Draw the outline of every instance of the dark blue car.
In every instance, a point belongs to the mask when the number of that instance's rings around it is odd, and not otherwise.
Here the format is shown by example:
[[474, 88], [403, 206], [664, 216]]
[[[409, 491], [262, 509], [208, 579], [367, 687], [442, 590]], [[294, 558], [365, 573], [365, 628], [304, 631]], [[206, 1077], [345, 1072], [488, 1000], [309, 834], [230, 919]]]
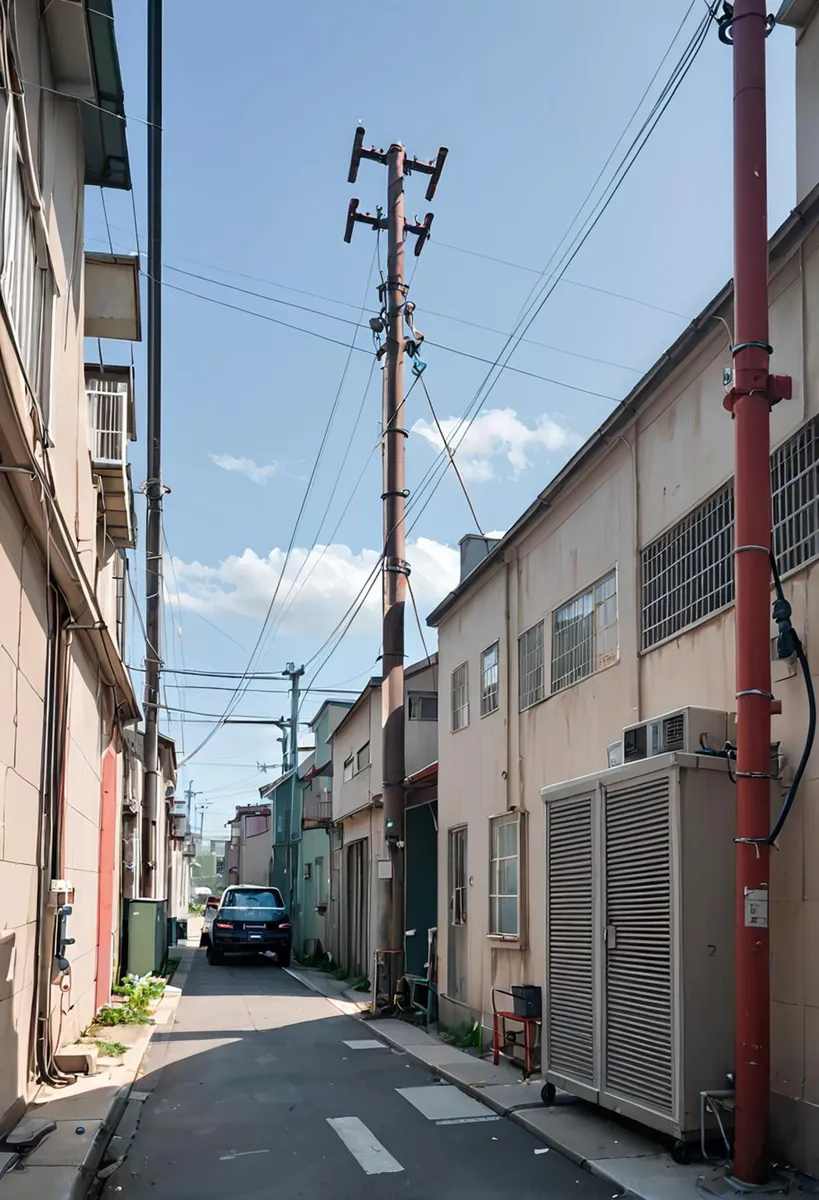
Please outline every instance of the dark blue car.
[[291, 958], [292, 928], [289, 916], [280, 892], [276, 888], [245, 885], [229, 887], [224, 893], [212, 923], [207, 949], [207, 959], [210, 965], [220, 965], [227, 955], [275, 952], [278, 965], [284, 967], [289, 966]]

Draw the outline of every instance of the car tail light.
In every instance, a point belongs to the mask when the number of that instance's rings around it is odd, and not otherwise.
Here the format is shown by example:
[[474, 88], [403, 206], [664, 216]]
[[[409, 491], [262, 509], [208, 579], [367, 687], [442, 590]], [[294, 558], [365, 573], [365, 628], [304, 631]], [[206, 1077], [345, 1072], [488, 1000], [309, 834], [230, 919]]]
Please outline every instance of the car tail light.
[[233, 922], [219, 921], [221, 922], [215, 922], [215, 927], [221, 929], [233, 929]]
[[284, 921], [279, 923], [279, 930], [290, 930], [292, 926], [290, 922]]

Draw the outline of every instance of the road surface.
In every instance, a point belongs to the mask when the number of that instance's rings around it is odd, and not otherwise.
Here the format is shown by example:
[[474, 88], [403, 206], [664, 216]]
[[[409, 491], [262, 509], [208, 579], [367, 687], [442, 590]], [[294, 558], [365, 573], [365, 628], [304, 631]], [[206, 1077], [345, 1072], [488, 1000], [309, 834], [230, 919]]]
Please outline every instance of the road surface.
[[448, 1084], [434, 1084], [432, 1074], [368, 1035], [367, 1024], [341, 1013], [331, 1002], [311, 992], [271, 962], [261, 961], [210, 967], [198, 951], [171, 1031], [157, 1032], [150, 1049], [145, 1077], [135, 1086], [149, 1093], [129, 1156], [105, 1186], [104, 1200], [204, 1200], [208, 1198], [349, 1200], [428, 1200], [434, 1196], [454, 1200], [610, 1200], [613, 1190], [523, 1131]]

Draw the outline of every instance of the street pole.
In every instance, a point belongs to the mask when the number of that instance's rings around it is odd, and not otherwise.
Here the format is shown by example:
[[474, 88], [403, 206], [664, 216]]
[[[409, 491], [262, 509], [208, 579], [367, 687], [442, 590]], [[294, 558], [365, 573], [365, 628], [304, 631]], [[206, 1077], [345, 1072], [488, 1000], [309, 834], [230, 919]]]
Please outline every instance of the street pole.
[[770, 765], [771, 711], [771, 581], [772, 509], [770, 459], [770, 407], [791, 394], [791, 380], [769, 375], [767, 183], [765, 39], [770, 30], [765, 0], [736, 0], [719, 22], [720, 39], [733, 46], [734, 142], [734, 322], [733, 367], [725, 407], [732, 413], [735, 429], [735, 533], [737, 754], [736, 777], [736, 1027], [734, 1176], [744, 1184], [759, 1185], [766, 1181], [769, 1104], [770, 1012], [768, 902], [771, 801]]
[[391, 865], [389, 918], [390, 996], [403, 972], [405, 923], [404, 868], [405, 754], [404, 693], [404, 618], [409, 565], [406, 560], [405, 502], [408, 495], [405, 486], [405, 441], [408, 436], [403, 412], [405, 339], [404, 320], [407, 289], [404, 274], [404, 243], [407, 233], [416, 234], [415, 255], [419, 255], [430, 233], [433, 215], [428, 212], [423, 223], [408, 223], [404, 214], [404, 177], [415, 171], [431, 176], [425, 198], [433, 198], [448, 151], [441, 146], [435, 161], [427, 164], [407, 157], [403, 145], [394, 142], [387, 153], [363, 146], [364, 128], [357, 128], [347, 181], [354, 184], [362, 157], [387, 165], [388, 175], [386, 218], [358, 213], [358, 199], [350, 200], [344, 241], [350, 242], [356, 221], [387, 232], [387, 278], [379, 292], [386, 331], [386, 352], [382, 398], [383, 605], [382, 612], [382, 749], [383, 765], [382, 794], [386, 844]]
[[148, 269], [147, 292], [147, 502], [145, 566], [146, 585], [145, 714], [144, 754], [145, 773], [142, 830], [143, 896], [156, 897], [157, 824], [160, 798], [159, 753], [160, 650], [162, 615], [162, 514], [163, 490], [161, 475], [161, 364], [162, 175], [162, 0], [148, 0]]
[[289, 736], [289, 756], [287, 752], [287, 731], [283, 728], [285, 756], [291, 772], [290, 791], [290, 824], [288, 844], [286, 850], [286, 857], [289, 879], [289, 908], [291, 922], [294, 918], [295, 874], [297, 856], [294, 852], [293, 839], [293, 824], [296, 814], [296, 807], [298, 764], [298, 739], [300, 694], [299, 681], [305, 670], [304, 666], [296, 668], [295, 663], [289, 662], [283, 675], [290, 680], [291, 706]]

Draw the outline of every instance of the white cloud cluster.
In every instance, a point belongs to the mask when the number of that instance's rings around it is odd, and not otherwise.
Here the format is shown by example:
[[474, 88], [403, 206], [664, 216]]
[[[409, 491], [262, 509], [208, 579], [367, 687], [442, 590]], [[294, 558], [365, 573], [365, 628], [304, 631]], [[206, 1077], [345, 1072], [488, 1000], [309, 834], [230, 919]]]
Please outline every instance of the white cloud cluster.
[[[531, 427], [520, 419], [513, 408], [487, 410], [479, 414], [456, 449], [456, 460], [462, 475], [466, 481], [476, 483], [492, 482], [498, 478], [497, 461], [505, 458], [509, 466], [512, 479], [517, 479], [521, 473], [532, 465], [529, 451], [540, 449], [551, 453], [575, 448], [581, 441], [572, 431], [545, 414]], [[419, 435], [437, 450], [443, 449], [443, 442], [434, 422], [420, 419], [412, 426], [412, 432]], [[440, 420], [441, 427], [448, 443], [458, 442], [459, 417], [448, 417]]]
[[211, 460], [218, 467], [226, 471], [241, 474], [258, 485], [265, 486], [269, 480], [281, 472], [281, 466], [278, 462], [262, 465], [256, 464], [254, 460], [246, 457], [236, 457], [228, 455], [210, 454]]
[[[293, 549], [278, 592], [273, 619], [283, 636], [326, 637], [353, 603], [376, 566], [379, 552], [366, 549], [357, 554], [344, 544], [310, 549]], [[285, 552], [278, 548], [263, 557], [248, 549], [239, 555], [232, 555], [215, 566], [175, 560], [182, 607], [213, 617], [238, 616], [260, 620], [264, 618], [283, 567]], [[457, 584], [459, 575], [459, 550], [427, 538], [418, 538], [407, 550], [413, 590], [422, 617]], [[381, 609], [380, 571], [377, 575], [353, 631], [371, 633], [378, 625]]]

